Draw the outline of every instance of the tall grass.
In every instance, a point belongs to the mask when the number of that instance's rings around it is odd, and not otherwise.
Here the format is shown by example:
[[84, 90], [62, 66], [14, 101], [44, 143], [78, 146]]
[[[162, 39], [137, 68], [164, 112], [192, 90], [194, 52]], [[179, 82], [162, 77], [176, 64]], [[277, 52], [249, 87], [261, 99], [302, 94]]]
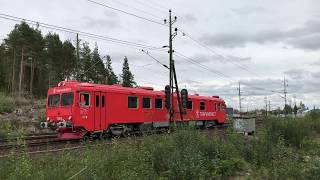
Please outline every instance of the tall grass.
[[310, 138], [311, 136], [320, 132], [320, 119], [316, 118], [312, 118], [308, 116], [304, 118], [273, 118], [267, 119], [266, 123], [267, 123], [265, 131], [267, 138], [270, 138], [270, 141], [275, 142], [276, 139], [282, 138], [287, 145], [293, 146], [297, 148], [301, 148], [303, 144], [304, 140]]
[[6, 95], [5, 94], [0, 92], [0, 113], [9, 113], [13, 111], [15, 107], [15, 102], [14, 98], [11, 97]]
[[305, 119], [273, 119], [269, 121], [267, 126], [263, 133], [259, 133], [258, 136], [245, 138], [231, 131], [226, 134], [224, 138], [209, 137], [193, 129], [181, 129], [172, 134], [153, 135], [146, 137], [141, 141], [130, 140], [126, 141], [114, 139], [111, 146], [101, 145], [77, 151], [70, 151], [36, 156], [24, 155], [14, 155], [0, 159], [0, 179], [67, 179], [71, 177], [75, 179], [320, 179], [320, 142], [314, 139], [316, 130], [307, 131], [316, 121], [307, 118]]

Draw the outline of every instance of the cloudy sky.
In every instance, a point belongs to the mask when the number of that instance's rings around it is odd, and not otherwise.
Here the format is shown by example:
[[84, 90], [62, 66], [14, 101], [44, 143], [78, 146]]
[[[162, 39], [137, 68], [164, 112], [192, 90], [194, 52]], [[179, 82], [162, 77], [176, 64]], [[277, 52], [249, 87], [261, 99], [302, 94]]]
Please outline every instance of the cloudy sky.
[[[257, 0], [192, 0], [188, 1], [178, 0], [164, 0], [160, 1], [152, 0], [93, 0], [107, 6], [119, 9], [160, 23], [156, 24], [118, 11], [95, 4], [86, 0], [57, 0], [53, 1], [35, 0], [0, 0], [0, 14], [5, 14], [95, 34], [157, 47], [168, 45], [168, 27], [161, 25], [163, 19], [168, 18], [168, 9], [172, 8], [173, 16], [177, 16], [177, 22], [173, 25], [179, 29], [178, 33], [174, 40], [174, 55], [179, 83], [180, 87], [188, 88], [190, 94], [197, 93], [207, 95], [219, 95], [225, 99], [228, 105], [238, 108], [237, 86], [240, 81], [243, 97], [243, 111], [263, 107], [266, 96], [271, 102], [271, 108], [283, 107], [283, 80], [285, 75], [288, 81], [288, 101], [292, 103], [302, 101], [309, 107], [320, 106], [320, 0], [271, 0], [267, 1]], [[111, 55], [116, 73], [120, 74], [123, 57], [127, 56], [132, 70], [139, 85], [152, 86], [158, 89], [163, 89], [168, 82], [168, 73], [166, 69], [142, 52], [141, 48], [129, 46], [99, 39], [80, 36], [81, 41], [88, 41], [92, 47], [97, 43], [102, 56], [107, 54]], [[168, 54], [166, 49], [145, 49], [154, 57], [164, 64], [168, 64]], [[0, 18], [0, 38], [4, 39], [16, 23]], [[50, 31], [59, 33], [62, 39], [75, 40], [76, 34], [60, 32], [40, 27], [41, 31], [45, 34]]]

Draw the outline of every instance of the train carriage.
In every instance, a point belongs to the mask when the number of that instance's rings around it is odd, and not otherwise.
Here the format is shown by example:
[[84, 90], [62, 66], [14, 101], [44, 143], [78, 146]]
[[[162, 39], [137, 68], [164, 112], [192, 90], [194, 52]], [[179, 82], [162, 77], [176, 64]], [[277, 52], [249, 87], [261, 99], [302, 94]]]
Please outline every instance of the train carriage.
[[[88, 137], [93, 134], [97, 134], [101, 135], [110, 134], [120, 135], [127, 132], [150, 130], [157, 128], [168, 128], [174, 122], [181, 122], [179, 110], [176, 105], [172, 122], [169, 122], [169, 117], [167, 110], [164, 106], [164, 100], [165, 96], [163, 91], [156, 91], [149, 87], [133, 88], [123, 87], [120, 85], [105, 85], [79, 82], [75, 81], [64, 81], [59, 83], [57, 87], [49, 88], [46, 109], [46, 115], [47, 121], [53, 129], [57, 129], [60, 138], [69, 139]], [[198, 126], [207, 127], [225, 123], [226, 115], [225, 110], [226, 106], [224, 100], [215, 95], [211, 97], [195, 95], [189, 95], [183, 122]], [[177, 102], [177, 98], [175, 98], [175, 105]]]

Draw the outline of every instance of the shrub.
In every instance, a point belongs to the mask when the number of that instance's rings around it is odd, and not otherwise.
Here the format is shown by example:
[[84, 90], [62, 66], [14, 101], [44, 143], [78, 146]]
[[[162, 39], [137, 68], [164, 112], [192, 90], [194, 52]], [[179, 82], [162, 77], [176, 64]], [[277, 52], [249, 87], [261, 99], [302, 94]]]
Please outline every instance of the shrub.
[[4, 113], [5, 112], [9, 113], [13, 111], [15, 107], [15, 102], [13, 98], [9, 96], [7, 96], [3, 93], [0, 93], [0, 113]]
[[279, 139], [279, 137], [282, 137], [287, 145], [293, 146], [299, 148], [301, 148], [304, 139], [309, 137], [312, 133], [312, 129], [310, 129], [310, 121], [300, 118], [287, 118], [285, 119], [268, 119], [266, 129], [266, 136], [272, 141]]
[[11, 127], [9, 122], [2, 119], [0, 119], [0, 139], [2, 139], [7, 138], [8, 134], [10, 131]]

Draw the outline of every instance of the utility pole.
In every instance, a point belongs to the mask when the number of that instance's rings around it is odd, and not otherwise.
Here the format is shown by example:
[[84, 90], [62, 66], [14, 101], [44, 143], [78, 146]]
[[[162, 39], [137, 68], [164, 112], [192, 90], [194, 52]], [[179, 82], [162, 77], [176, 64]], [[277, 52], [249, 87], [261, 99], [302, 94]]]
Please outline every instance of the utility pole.
[[265, 98], [265, 108], [266, 118], [268, 115], [268, 100], [266, 96]]
[[80, 59], [79, 50], [79, 39], [78, 34], [77, 32], [76, 39], [76, 46], [77, 60], [77, 65], [76, 63], [77, 71], [78, 71], [76, 75], [77, 80], [81, 79], [80, 78], [79, 75], [80, 74], [79, 71], [79, 63]]
[[241, 86], [239, 81], [238, 88], [237, 87], [238, 91], [239, 103], [239, 113], [241, 117]]
[[268, 111], [271, 112], [271, 104], [269, 99], [268, 103], [269, 109]]
[[288, 86], [285, 76], [284, 77], [284, 82], [283, 80], [284, 84], [283, 83], [284, 87], [284, 97], [285, 105], [284, 103], [285, 117], [287, 114], [286, 110], [287, 102], [287, 86]]
[[[173, 52], [174, 52], [172, 43], [173, 39], [177, 34], [177, 28], [175, 28], [175, 32], [173, 34], [172, 29], [172, 25], [176, 22], [177, 18], [175, 15], [174, 20], [172, 20], [171, 14], [171, 10], [169, 10], [169, 51], [168, 50], [169, 56], [169, 84], [171, 88], [171, 104], [169, 114], [170, 112], [170, 121], [172, 121], [174, 116], [174, 88], [176, 89], [178, 105], [179, 109], [180, 115], [181, 120], [183, 120], [183, 114], [181, 104], [181, 102], [177, 80], [177, 79], [174, 62], [173, 57]], [[164, 21], [166, 24], [166, 19]]]

